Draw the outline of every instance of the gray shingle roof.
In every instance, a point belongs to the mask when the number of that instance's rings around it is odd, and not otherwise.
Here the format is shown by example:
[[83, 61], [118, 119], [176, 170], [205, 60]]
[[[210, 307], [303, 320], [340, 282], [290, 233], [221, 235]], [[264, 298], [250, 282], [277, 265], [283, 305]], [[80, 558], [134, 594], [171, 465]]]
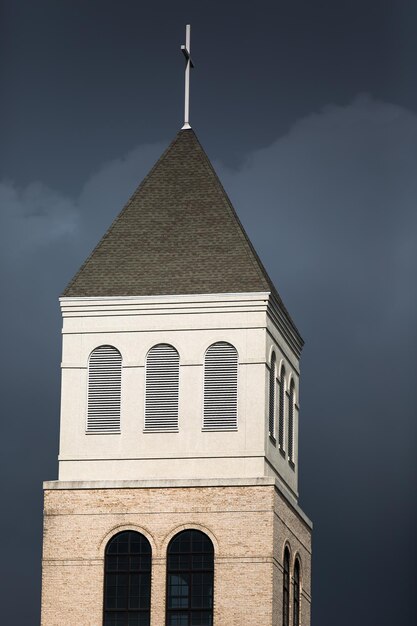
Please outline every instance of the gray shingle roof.
[[251, 244], [209, 160], [192, 130], [181, 130], [130, 199], [92, 253], [66, 288], [63, 295], [67, 297], [86, 297], [127, 296], [272, 291], [289, 322], [289, 317], [268, 275]]

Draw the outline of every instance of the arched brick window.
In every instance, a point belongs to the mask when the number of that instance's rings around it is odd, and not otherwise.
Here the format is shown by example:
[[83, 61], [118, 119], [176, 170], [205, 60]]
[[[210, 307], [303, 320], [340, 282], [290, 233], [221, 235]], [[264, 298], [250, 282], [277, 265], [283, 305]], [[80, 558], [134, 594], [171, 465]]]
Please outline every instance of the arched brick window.
[[293, 626], [300, 626], [300, 565], [299, 560], [300, 559], [296, 558], [294, 568], [294, 577], [293, 600]]
[[283, 626], [289, 626], [289, 613], [290, 591], [290, 553], [288, 547], [286, 547], [284, 552], [283, 573], [283, 623], [282, 621]]
[[213, 593], [214, 571], [214, 549], [210, 538], [202, 532], [197, 530], [185, 530], [176, 535], [171, 541], [168, 547], [167, 562], [167, 591], [166, 626], [213, 626]]
[[104, 613], [103, 626], [150, 626], [151, 558], [151, 547], [147, 538], [138, 532], [130, 531], [123, 531], [111, 538], [107, 545], [105, 554], [104, 595]]

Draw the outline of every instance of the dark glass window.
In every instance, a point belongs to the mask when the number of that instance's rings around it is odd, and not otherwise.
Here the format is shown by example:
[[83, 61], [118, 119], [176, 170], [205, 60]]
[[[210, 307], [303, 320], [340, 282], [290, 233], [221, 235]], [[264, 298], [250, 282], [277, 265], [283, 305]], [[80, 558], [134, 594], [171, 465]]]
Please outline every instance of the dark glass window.
[[284, 448], [284, 431], [285, 409], [285, 367], [282, 365], [280, 374], [279, 403], [279, 410], [278, 441], [280, 449], [283, 450]]
[[289, 400], [288, 423], [288, 458], [292, 463], [294, 460], [294, 415], [295, 393], [295, 387], [294, 382], [292, 379], [290, 385]]
[[275, 438], [275, 392], [276, 370], [276, 360], [275, 353], [272, 353], [270, 370], [269, 391], [269, 435], [273, 438]]
[[213, 626], [213, 593], [214, 571], [214, 552], [213, 545], [208, 536], [197, 530], [186, 530], [176, 535], [171, 541], [168, 548], [167, 563], [167, 611], [166, 626]]
[[294, 583], [293, 600], [294, 598], [293, 607], [293, 626], [299, 626], [300, 622], [300, 566], [299, 561], [300, 560], [296, 559], [294, 567]]
[[151, 547], [148, 540], [142, 534], [132, 531], [124, 531], [114, 536], [107, 545], [105, 553], [104, 600], [104, 626], [149, 626], [150, 622], [151, 556]]
[[285, 548], [284, 555], [283, 578], [283, 626], [289, 626], [289, 609], [290, 587], [290, 554], [288, 548]]

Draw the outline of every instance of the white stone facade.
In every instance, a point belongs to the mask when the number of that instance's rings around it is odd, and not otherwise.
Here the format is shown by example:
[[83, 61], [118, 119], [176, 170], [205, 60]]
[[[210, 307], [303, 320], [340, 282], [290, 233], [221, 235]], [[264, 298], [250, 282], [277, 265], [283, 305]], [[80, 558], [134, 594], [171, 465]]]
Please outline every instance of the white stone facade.
[[[63, 330], [62, 389], [59, 480], [68, 481], [190, 479], [208, 478], [219, 479], [275, 477], [296, 497], [297, 491], [299, 345], [290, 327], [269, 293], [259, 293], [99, 298], [62, 298]], [[202, 428], [204, 355], [209, 345], [219, 341], [228, 342], [236, 348], [239, 356], [238, 381], [238, 429], [230, 432], [204, 432]], [[180, 355], [179, 420], [178, 432], [144, 432], [145, 358], [151, 347], [160, 343], [172, 344]], [[121, 434], [86, 434], [88, 359], [91, 352], [100, 345], [112, 345], [120, 351], [122, 358]], [[290, 464], [268, 435], [269, 369], [272, 349], [276, 352], [277, 371], [282, 361], [285, 365], [288, 390], [290, 375], [295, 383], [294, 442], [294, 465]]]

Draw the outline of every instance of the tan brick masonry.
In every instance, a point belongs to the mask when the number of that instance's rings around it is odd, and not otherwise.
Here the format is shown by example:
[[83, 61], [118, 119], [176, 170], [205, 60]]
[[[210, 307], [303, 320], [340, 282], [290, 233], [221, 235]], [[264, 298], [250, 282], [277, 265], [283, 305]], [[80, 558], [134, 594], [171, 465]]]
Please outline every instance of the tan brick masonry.
[[165, 610], [166, 549], [171, 538], [183, 528], [197, 528], [208, 534], [213, 542], [215, 550], [214, 626], [282, 626], [282, 566], [284, 546], [288, 544], [292, 555], [291, 568], [297, 553], [300, 559], [302, 587], [301, 626], [310, 626], [310, 568], [311, 552], [310, 529], [273, 485], [160, 488], [58, 489], [45, 490], [45, 499], [41, 626], [102, 626], [104, 549], [110, 537], [121, 530], [132, 529], [143, 533], [150, 541], [152, 548], [151, 626], [165, 626]]

